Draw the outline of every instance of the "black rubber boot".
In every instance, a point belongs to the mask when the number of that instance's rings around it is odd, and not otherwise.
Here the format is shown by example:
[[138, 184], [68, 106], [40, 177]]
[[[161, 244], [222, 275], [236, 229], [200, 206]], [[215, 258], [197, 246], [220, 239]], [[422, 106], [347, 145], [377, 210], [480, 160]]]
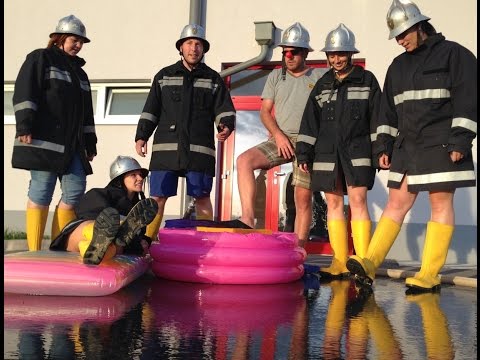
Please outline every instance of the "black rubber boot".
[[102, 261], [107, 250], [114, 240], [119, 229], [120, 223], [120, 216], [117, 210], [113, 208], [106, 208], [99, 214], [95, 220], [92, 239], [83, 257], [83, 263], [88, 264], [97, 265]]
[[127, 246], [135, 236], [140, 234], [141, 230], [154, 219], [158, 211], [158, 206], [156, 201], [151, 198], [147, 198], [140, 201], [132, 208], [120, 226], [114, 243], [119, 246]]

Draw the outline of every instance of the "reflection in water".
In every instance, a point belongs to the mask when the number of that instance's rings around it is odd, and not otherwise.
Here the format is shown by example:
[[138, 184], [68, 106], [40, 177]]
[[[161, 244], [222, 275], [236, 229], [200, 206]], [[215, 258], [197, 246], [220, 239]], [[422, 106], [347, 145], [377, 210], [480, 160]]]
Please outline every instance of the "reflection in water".
[[417, 304], [421, 311], [424, 334], [424, 339], [426, 347], [427, 355], [429, 359], [454, 359], [453, 343], [449, 332], [447, 320], [439, 305], [440, 298], [440, 294], [436, 293], [425, 293], [423, 294], [417, 294], [407, 295], [407, 301]]
[[267, 285], [218, 285], [183, 283], [159, 279], [149, 273], [115, 294], [103, 297], [59, 297], [4, 294], [4, 359], [205, 359], [291, 359], [295, 360], [310, 359], [467, 359], [476, 357], [476, 298], [475, 290], [458, 287], [444, 287], [441, 294], [404, 295], [404, 282], [390, 279], [377, 279], [374, 293], [363, 291], [353, 281], [347, 280], [320, 283], [314, 274], [309, 274], [301, 281], [289, 284]]

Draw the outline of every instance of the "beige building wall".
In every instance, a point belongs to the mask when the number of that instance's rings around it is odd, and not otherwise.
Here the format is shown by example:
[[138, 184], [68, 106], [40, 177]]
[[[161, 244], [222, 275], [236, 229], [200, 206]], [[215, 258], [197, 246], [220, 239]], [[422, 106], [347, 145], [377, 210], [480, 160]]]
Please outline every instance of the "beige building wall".
[[[4, 4], [4, 81], [13, 82], [28, 51], [46, 46], [50, 34], [61, 17], [74, 14], [85, 23], [91, 43], [85, 45], [80, 55], [88, 62], [84, 68], [92, 81], [141, 80], [149, 83], [158, 70], [178, 60], [179, 56], [174, 45], [182, 28], [189, 22], [190, 0], [143, 0], [139, 1], [121, 0], [82, 1], [34, 0], [7, 0]], [[355, 34], [357, 47], [360, 51], [357, 57], [366, 59], [366, 67], [374, 73], [382, 86], [388, 66], [393, 58], [403, 51], [394, 40], [389, 40], [385, 17], [392, 0], [354, 0], [332, 1], [305, 0], [294, 2], [283, 0], [244, 0], [240, 1], [204, 0], [206, 36], [212, 46], [204, 61], [215, 70], [221, 71], [222, 63], [243, 62], [256, 57], [261, 51], [255, 39], [255, 21], [273, 21], [277, 28], [275, 42], [279, 43], [281, 31], [296, 21], [301, 22], [309, 31], [314, 52], [310, 53], [309, 59], [325, 59], [325, 54], [319, 51], [323, 47], [327, 33], [341, 22], [348, 26]], [[431, 23], [450, 40], [457, 41], [477, 55], [477, 4], [475, 0], [416, 0], [422, 12], [431, 18]], [[93, 162], [94, 174], [88, 177], [88, 187], [104, 186], [108, 180], [108, 166], [117, 154], [134, 155], [134, 141], [135, 125], [97, 125], [98, 155]], [[15, 125], [4, 125], [4, 172], [5, 214], [12, 211], [23, 211], [27, 200], [29, 172], [12, 169], [10, 164]], [[476, 227], [476, 188], [458, 190], [456, 197], [457, 224]], [[387, 196], [386, 173], [382, 172], [369, 196], [372, 215], [375, 221], [379, 218]], [[424, 224], [429, 218], [428, 197], [422, 194], [406, 221]], [[177, 217], [181, 215], [183, 199], [178, 196], [167, 203], [166, 217]], [[281, 61], [281, 52], [277, 47], [267, 57], [266, 61]], [[58, 188], [51, 206], [59, 200]], [[143, 166], [148, 166], [148, 159], [140, 159]], [[476, 165], [476, 143], [475, 139], [475, 161]]]

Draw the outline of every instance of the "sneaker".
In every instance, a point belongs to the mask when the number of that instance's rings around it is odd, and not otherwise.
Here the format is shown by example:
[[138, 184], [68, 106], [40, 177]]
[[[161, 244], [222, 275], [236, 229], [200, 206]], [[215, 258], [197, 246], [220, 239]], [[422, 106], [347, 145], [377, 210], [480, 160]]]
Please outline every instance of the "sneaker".
[[115, 238], [119, 229], [120, 223], [120, 216], [117, 210], [113, 208], [106, 208], [95, 219], [92, 239], [83, 257], [83, 263], [87, 264], [98, 265], [102, 260], [108, 248]]
[[148, 198], [140, 201], [132, 208], [120, 226], [114, 243], [119, 246], [127, 246], [135, 236], [140, 234], [141, 230], [147, 225], [151, 223], [155, 217], [158, 211], [158, 206], [156, 201], [152, 198]]

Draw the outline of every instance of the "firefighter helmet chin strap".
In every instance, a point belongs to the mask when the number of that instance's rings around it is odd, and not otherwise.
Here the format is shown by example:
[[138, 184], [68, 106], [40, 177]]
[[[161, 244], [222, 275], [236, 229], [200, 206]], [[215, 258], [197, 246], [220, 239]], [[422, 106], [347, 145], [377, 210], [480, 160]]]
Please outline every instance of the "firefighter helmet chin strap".
[[282, 55], [282, 81], [285, 81], [286, 79], [286, 66], [285, 57], [286, 56]]
[[[291, 59], [295, 56], [290, 51], [286, 51], [284, 56], [283, 54], [282, 57], [282, 81], [285, 81], [286, 79], [286, 74], [287, 70], [285, 58]], [[305, 67], [305, 63], [306, 57], [303, 59], [303, 63], [302, 70], [304, 70], [306, 66]]]
[[187, 67], [190, 71], [193, 70], [198, 67], [198, 66], [202, 61], [204, 57], [204, 53], [202, 53], [202, 56], [199, 61], [195, 64], [191, 64], [187, 61], [183, 55], [182, 51], [180, 50], [179, 52], [180, 58], [183, 63], [188, 65]]
[[350, 55], [349, 58], [349, 60], [347, 64], [344, 69], [339, 70], [335, 70], [332, 66], [332, 69], [337, 78], [342, 78], [346, 76], [351, 73], [354, 67], [352, 59], [352, 55]]

